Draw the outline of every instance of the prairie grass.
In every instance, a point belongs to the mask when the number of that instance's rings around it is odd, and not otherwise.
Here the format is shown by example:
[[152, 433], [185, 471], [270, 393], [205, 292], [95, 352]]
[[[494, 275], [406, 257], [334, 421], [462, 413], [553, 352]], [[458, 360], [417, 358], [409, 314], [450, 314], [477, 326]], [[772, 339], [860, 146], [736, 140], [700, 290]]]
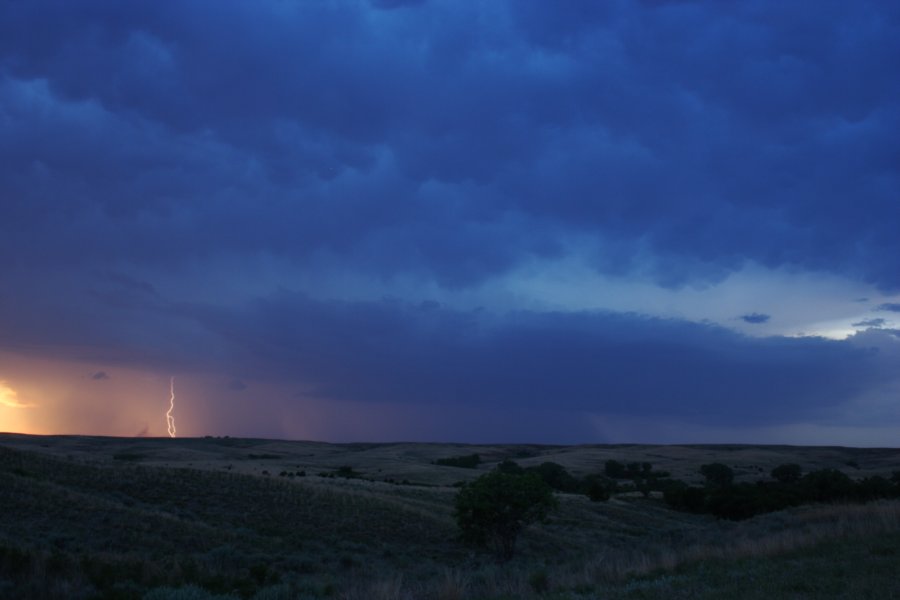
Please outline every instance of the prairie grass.
[[[200, 599], [285, 600], [298, 598], [448, 600], [519, 598], [528, 599], [763, 597], [752, 590], [768, 590], [768, 597], [844, 597], [855, 584], [874, 597], [900, 597], [890, 574], [900, 558], [900, 502], [810, 506], [769, 514], [738, 523], [669, 510], [659, 499], [623, 496], [597, 504], [582, 496], [560, 494], [560, 510], [544, 525], [525, 531], [514, 560], [503, 565], [458, 543], [452, 512], [454, 487], [397, 485], [356, 479], [305, 477], [287, 479], [215, 468], [185, 468], [187, 458], [168, 467], [154, 462], [153, 455], [176, 452], [159, 441], [126, 448], [120, 441], [87, 440], [84, 445], [106, 454], [107, 460], [80, 454], [69, 460], [44, 448], [37, 452], [0, 446], [0, 598]], [[292, 457], [287, 443], [230, 440], [187, 441], [189, 461], [223, 451]], [[435, 452], [410, 445], [397, 450], [408, 472], [457, 468], [431, 465]], [[360, 445], [351, 450], [374, 458], [355, 470], [377, 473], [377, 460], [390, 452], [379, 445]], [[510, 455], [505, 448], [476, 447], [486, 461]], [[335, 449], [314, 447], [337, 466], [343, 460]], [[889, 468], [885, 451], [864, 456]], [[114, 459], [114, 453], [140, 453], [142, 460]], [[541, 460], [540, 447], [528, 447], [529, 460]], [[453, 447], [449, 455], [466, 453], [465, 448]], [[65, 439], [67, 452], [75, 442]], [[847, 454], [833, 451], [843, 461]]]

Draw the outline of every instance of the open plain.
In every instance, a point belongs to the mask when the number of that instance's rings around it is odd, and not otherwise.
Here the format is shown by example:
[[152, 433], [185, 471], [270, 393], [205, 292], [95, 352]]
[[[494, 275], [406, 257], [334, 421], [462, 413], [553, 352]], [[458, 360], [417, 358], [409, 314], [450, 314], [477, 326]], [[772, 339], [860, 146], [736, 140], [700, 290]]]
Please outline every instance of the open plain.
[[[848, 505], [807, 505], [735, 522], [672, 510], [656, 494], [616, 493], [607, 502], [592, 502], [584, 495], [556, 493], [560, 506], [546, 522], [525, 529], [515, 558], [505, 564], [459, 542], [452, 503], [460, 486], [510, 459], [525, 467], [551, 461], [577, 476], [602, 472], [605, 461], [646, 462], [687, 482], [700, 483], [699, 465], [715, 461], [729, 465], [742, 481], [764, 480], [777, 464], [798, 463], [805, 469], [836, 468], [855, 478], [889, 475], [900, 467], [900, 450], [827, 447], [588, 445], [583, 446], [473, 445], [430, 443], [341, 444], [229, 438], [169, 439], [0, 435], [0, 596], [7, 598], [253, 598], [258, 599], [323, 598], [717, 598], [726, 594], [740, 598], [892, 597], [900, 593], [894, 572], [900, 552], [900, 505], [896, 500]], [[478, 453], [482, 462], [472, 469], [434, 464], [439, 459]]]

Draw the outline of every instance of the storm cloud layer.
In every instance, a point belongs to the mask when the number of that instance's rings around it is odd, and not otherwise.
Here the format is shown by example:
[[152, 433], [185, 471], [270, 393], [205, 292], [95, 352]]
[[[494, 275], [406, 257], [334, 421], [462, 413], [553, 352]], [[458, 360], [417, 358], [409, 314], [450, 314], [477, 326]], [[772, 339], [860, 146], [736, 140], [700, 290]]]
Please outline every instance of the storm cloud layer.
[[[19, 354], [90, 362], [85, 371], [117, 380], [116, 368], [215, 373], [218, 391], [266, 404], [254, 381], [293, 387], [324, 401], [544, 408], [612, 414], [649, 414], [715, 424], [811, 422], [896, 384], [896, 297], [900, 287], [900, 8], [893, 2], [508, 1], [472, 4], [449, 1], [144, 3], [12, 1], [0, 5], [0, 322], [0, 347]], [[671, 295], [718, 288], [749, 272], [840, 282], [834, 303], [872, 295], [846, 322], [861, 332], [846, 340], [790, 334], [777, 304], [742, 304], [721, 318], [678, 311], [628, 309], [630, 296], [589, 311], [567, 299], [541, 304], [515, 286], [527, 274], [543, 290], [561, 266], [577, 263], [600, 282], [625, 282]], [[759, 330], [751, 337], [732, 328], [735, 321]]]

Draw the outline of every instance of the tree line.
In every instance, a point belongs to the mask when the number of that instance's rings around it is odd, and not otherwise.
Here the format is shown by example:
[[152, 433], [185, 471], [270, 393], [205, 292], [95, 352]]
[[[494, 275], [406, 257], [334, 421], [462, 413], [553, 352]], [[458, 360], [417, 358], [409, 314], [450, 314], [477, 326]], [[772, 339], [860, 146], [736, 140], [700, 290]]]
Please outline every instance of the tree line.
[[900, 498], [900, 471], [895, 471], [890, 478], [873, 475], [856, 481], [837, 469], [818, 469], [804, 474], [799, 464], [782, 464], [771, 470], [769, 479], [736, 483], [734, 469], [722, 463], [702, 464], [698, 470], [704, 480], [703, 485], [692, 485], [670, 477], [670, 472], [656, 470], [649, 462], [624, 463], [614, 460], [605, 461], [603, 472], [576, 477], [558, 463], [548, 461], [535, 466], [524, 467], [507, 458], [485, 475], [463, 485], [455, 500], [455, 515], [463, 541], [490, 548], [500, 560], [507, 560], [513, 556], [518, 535], [529, 524], [545, 520], [558, 505], [553, 492], [584, 494], [593, 501], [606, 501], [616, 492], [639, 491], [646, 497], [654, 491], [662, 492], [663, 499], [673, 509], [695, 513], [703, 513], [734, 520], [746, 519], [759, 514], [815, 502], [863, 502], [885, 498]]

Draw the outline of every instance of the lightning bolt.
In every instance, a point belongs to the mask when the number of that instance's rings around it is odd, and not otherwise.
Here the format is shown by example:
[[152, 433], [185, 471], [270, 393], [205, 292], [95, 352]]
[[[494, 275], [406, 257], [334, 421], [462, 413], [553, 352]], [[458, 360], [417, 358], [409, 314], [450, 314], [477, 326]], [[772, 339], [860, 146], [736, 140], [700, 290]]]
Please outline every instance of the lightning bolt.
[[170, 379], [170, 406], [166, 414], [168, 433], [171, 438], [175, 438], [176, 434], [175, 421], [172, 413], [174, 409], [175, 397], [174, 384], [175, 378], [173, 375]]

